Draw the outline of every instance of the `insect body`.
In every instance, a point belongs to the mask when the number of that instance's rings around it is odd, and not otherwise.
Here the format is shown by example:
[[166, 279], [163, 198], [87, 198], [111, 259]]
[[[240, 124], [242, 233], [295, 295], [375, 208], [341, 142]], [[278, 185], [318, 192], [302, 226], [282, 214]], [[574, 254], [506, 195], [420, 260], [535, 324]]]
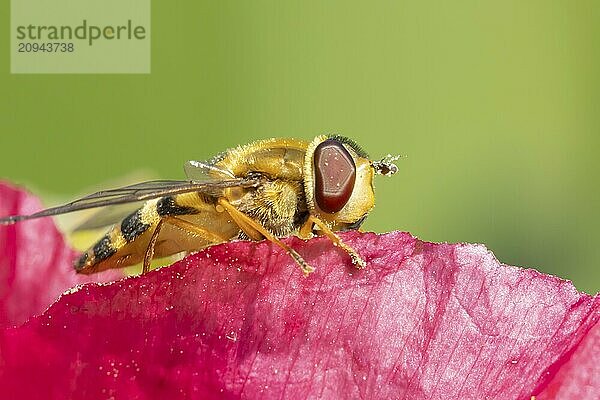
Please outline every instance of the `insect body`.
[[190, 181], [151, 181], [116, 189], [98, 192], [62, 206], [51, 208], [31, 215], [0, 218], [0, 225], [89, 208], [147, 200], [143, 206], [123, 219], [75, 262], [75, 271], [86, 274], [143, 263], [143, 271], [148, 271], [152, 258], [199, 250], [208, 246], [238, 238], [255, 240], [268, 239], [286, 250], [298, 264], [306, 275], [314, 271], [297, 252], [278, 239], [293, 234], [306, 238], [316, 234], [327, 236], [338, 246], [347, 252], [358, 267], [365, 267], [365, 262], [356, 251], [342, 242], [334, 232], [358, 228], [374, 205], [373, 178], [375, 174], [390, 175], [398, 171], [390, 155], [380, 161], [370, 161], [363, 150], [345, 137], [321, 135], [310, 142], [293, 139], [270, 139], [258, 141], [226, 151], [209, 162], [190, 161], [184, 166]]

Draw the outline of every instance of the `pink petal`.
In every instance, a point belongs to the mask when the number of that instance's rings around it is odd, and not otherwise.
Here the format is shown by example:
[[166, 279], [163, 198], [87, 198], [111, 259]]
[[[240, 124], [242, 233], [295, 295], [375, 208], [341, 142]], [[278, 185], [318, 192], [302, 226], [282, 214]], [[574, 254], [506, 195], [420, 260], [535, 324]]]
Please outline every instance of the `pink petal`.
[[[365, 257], [369, 267], [357, 272], [346, 255], [322, 237], [306, 242], [294, 238], [286, 240], [318, 270], [306, 279], [287, 254], [269, 243], [237, 242], [216, 246], [161, 270], [104, 286], [91, 284], [63, 297], [46, 312], [18, 328], [0, 330], [0, 393], [11, 398], [89, 399], [100, 398], [320, 398], [427, 399], [470, 398], [527, 399], [557, 384], [556, 394], [571, 380], [598, 373], [592, 360], [598, 355], [582, 349], [597, 345], [596, 324], [600, 315], [600, 298], [577, 292], [570, 282], [534, 271], [501, 265], [483, 246], [424, 243], [405, 233], [376, 234], [345, 233], [342, 238]], [[591, 398], [600, 396], [597, 387], [591, 389]]]
[[596, 323], [579, 345], [574, 349], [574, 353], [569, 357], [563, 357], [564, 364], [559, 363], [555, 367], [558, 372], [537, 398], [538, 400], [553, 399], [596, 399], [600, 397], [600, 364], [599, 360], [600, 350], [600, 325]]
[[[113, 272], [91, 278], [75, 274], [71, 265], [76, 253], [66, 245], [50, 217], [24, 222], [9, 226], [0, 226], [0, 327], [19, 325], [32, 316], [41, 313], [67, 289], [84, 282], [113, 280], [123, 274]], [[29, 214], [41, 209], [40, 201], [29, 193], [8, 184], [0, 182], [0, 216], [23, 214]]]

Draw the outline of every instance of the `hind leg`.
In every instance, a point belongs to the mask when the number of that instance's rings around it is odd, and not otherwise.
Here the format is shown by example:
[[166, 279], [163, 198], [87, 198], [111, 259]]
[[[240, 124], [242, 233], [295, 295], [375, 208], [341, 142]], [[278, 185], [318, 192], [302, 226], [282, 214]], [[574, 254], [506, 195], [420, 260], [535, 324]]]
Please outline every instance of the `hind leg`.
[[175, 226], [190, 234], [200, 237], [213, 244], [221, 243], [226, 241], [228, 239], [201, 227], [183, 219], [173, 216], [164, 216], [158, 223], [150, 239], [144, 256], [142, 274], [147, 273], [150, 269], [150, 265], [155, 253], [155, 248], [163, 226], [167, 224]]

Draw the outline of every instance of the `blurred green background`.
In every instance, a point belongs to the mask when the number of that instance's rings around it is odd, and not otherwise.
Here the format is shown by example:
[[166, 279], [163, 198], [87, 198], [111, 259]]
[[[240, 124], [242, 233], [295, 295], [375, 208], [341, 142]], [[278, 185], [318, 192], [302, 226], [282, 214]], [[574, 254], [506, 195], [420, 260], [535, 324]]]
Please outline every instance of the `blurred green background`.
[[285, 136], [308, 138], [333, 131], [356, 139], [374, 158], [393, 152], [408, 156], [399, 162], [400, 171], [394, 178], [377, 180], [378, 204], [365, 228], [376, 231], [407, 230], [427, 241], [485, 243], [503, 263], [535, 268], [573, 280], [579, 289], [594, 293], [600, 289], [599, 132], [600, 10], [593, 1], [536, 1], [488, 2], [350, 2], [344, 1], [254, 2], [152, 2], [152, 73], [148, 75], [10, 75], [9, 49], [9, 2], [1, 2], [0, 12], [7, 27], [0, 34], [0, 177], [23, 184], [48, 197], [67, 199], [91, 187], [143, 168], [166, 178], [183, 178], [181, 166], [186, 159], [205, 159], [223, 149], [259, 138]]

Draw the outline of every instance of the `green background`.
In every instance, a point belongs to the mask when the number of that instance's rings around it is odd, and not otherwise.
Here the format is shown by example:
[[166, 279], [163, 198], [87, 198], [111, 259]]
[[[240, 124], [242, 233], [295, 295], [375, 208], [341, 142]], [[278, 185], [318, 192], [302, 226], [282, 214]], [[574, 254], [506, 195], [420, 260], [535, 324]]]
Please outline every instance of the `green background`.
[[[578, 288], [594, 293], [600, 288], [599, 135], [600, 11], [594, 1], [539, 1], [369, 2], [362, 3], [309, 1], [297, 2], [153, 2], [152, 7], [152, 72], [148, 75], [10, 75], [9, 28], [0, 30], [0, 177], [27, 185], [42, 194], [69, 198], [89, 188], [141, 168], [149, 169], [166, 178], [182, 178], [181, 164], [188, 159], [204, 159], [225, 148], [259, 138], [285, 136], [308, 138], [331, 131], [355, 138], [376, 158], [392, 152], [405, 155], [396, 177], [377, 180], [378, 204], [365, 228], [378, 231], [407, 230], [425, 240], [485, 243], [502, 262], [535, 268], [573, 280]], [[1, 2], [0, 13], [8, 27], [8, 2]]]

